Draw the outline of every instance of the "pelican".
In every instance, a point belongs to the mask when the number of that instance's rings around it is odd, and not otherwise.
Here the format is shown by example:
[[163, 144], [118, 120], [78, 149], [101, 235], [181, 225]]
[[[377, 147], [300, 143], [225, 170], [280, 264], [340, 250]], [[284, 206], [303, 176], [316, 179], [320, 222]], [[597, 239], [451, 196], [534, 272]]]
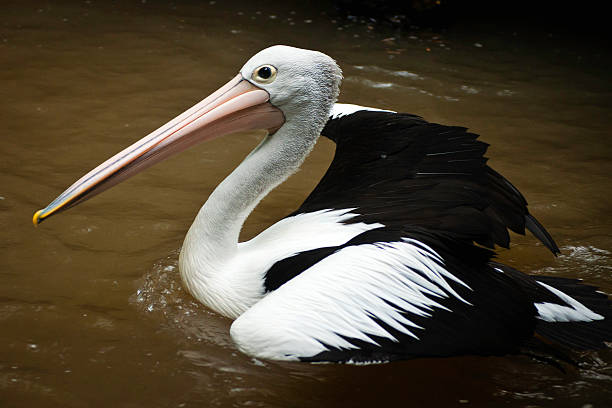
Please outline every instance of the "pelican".
[[[573, 279], [527, 275], [493, 260], [495, 246], [509, 247], [509, 230], [523, 234], [527, 228], [555, 254], [560, 250], [544, 227], [529, 213], [525, 199], [509, 181], [486, 165], [486, 145], [465, 128], [431, 123], [415, 115], [336, 102], [342, 75], [336, 61], [320, 52], [278, 45], [263, 50], [251, 57], [233, 79], [199, 103], [87, 173], [32, 218], [35, 224], [78, 204], [179, 151], [204, 141], [244, 130], [267, 129], [267, 136], [210, 195], [187, 232], [178, 261], [183, 285], [196, 300], [233, 321], [229, 333], [240, 351], [257, 358], [317, 362], [376, 363], [401, 359], [461, 355], [504, 355], [530, 348], [599, 349], [612, 339], [611, 304], [606, 295]], [[322, 134], [337, 144], [334, 160], [317, 186], [298, 209], [247, 242], [238, 242], [242, 225], [263, 197], [297, 170]]]

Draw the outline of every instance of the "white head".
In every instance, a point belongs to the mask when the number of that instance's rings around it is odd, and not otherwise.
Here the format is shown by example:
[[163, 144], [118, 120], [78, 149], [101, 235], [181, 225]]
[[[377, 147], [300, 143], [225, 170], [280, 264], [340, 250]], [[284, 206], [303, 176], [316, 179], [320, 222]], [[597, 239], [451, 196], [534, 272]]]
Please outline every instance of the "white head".
[[325, 122], [338, 96], [342, 73], [340, 69], [333, 59], [320, 52], [281, 45], [277, 45], [265, 49], [250, 58], [240, 71], [242, 77], [256, 86], [267, 91], [270, 96], [270, 101], [273, 105], [282, 110], [288, 121], [301, 117], [306, 113], [309, 120], [320, 117]]

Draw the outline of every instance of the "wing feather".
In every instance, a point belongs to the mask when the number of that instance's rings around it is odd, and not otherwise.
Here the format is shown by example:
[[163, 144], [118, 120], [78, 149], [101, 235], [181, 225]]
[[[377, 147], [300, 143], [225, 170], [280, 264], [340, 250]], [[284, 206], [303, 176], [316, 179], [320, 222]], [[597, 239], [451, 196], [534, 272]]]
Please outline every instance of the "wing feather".
[[478, 140], [478, 135], [468, 132], [466, 128], [430, 123], [414, 115], [382, 111], [363, 110], [330, 119], [322, 133], [337, 144], [335, 157], [324, 177], [296, 213], [316, 211], [325, 208], [343, 208], [356, 207], [363, 218], [354, 221], [379, 222], [387, 226], [402, 227], [420, 227], [446, 234], [452, 234], [455, 239], [473, 242], [491, 248], [497, 245], [508, 248], [510, 240], [508, 229], [523, 235], [526, 227], [554, 253], [559, 253], [557, 245], [541, 224], [530, 215], [524, 197], [509, 181], [489, 167], [484, 155], [489, 145]]
[[382, 361], [421, 356], [441, 356], [459, 354], [491, 354], [515, 351], [520, 344], [533, 333], [535, 307], [523, 298], [514, 281], [488, 267], [477, 271], [455, 259], [449, 254], [439, 254], [426, 244], [407, 238], [394, 242], [383, 242], [347, 246], [322, 259], [265, 297], [237, 319], [232, 325], [231, 335], [241, 350], [257, 357], [270, 359], [320, 361]]

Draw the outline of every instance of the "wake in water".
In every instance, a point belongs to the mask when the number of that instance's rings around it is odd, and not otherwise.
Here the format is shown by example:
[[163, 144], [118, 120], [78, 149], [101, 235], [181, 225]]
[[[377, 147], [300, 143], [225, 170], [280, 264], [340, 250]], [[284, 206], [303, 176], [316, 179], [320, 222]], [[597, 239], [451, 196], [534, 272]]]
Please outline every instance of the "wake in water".
[[579, 277], [590, 283], [599, 287], [607, 293], [612, 287], [612, 253], [608, 250], [597, 248], [588, 244], [587, 246], [566, 246], [561, 248], [561, 253], [558, 257], [555, 265], [546, 267], [535, 272], [538, 274], [557, 275], [571, 277]]
[[137, 284], [137, 291], [130, 298], [130, 303], [136, 306], [140, 312], [156, 320], [170, 332], [176, 333], [190, 342], [200, 342], [209, 343], [226, 347], [233, 347], [228, 331], [231, 321], [222, 317], [207, 309], [193, 298], [183, 287], [178, 268], [178, 249], [167, 256], [158, 260]]

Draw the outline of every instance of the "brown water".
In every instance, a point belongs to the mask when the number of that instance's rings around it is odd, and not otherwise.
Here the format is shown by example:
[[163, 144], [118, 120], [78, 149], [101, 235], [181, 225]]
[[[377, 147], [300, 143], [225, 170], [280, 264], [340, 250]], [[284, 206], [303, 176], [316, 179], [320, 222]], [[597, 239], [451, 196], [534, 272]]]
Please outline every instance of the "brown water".
[[[609, 57], [597, 44], [540, 30], [500, 26], [459, 27], [443, 35], [423, 31], [401, 36], [365, 24], [343, 25], [309, 7], [280, 2], [228, 4], [221, 2], [143, 2], [4, 2], [0, 24], [0, 170], [0, 407], [151, 407], [242, 406], [311, 407], [333, 406], [482, 407], [612, 407], [612, 352], [604, 351], [579, 355], [580, 369], [567, 368], [566, 373], [523, 357], [427, 359], [366, 367], [280, 363], [254, 360], [238, 352], [227, 333], [231, 322], [201, 307], [182, 289], [177, 270], [178, 251], [193, 216], [217, 183], [255, 146], [261, 135], [245, 134], [212, 142], [170, 160], [84, 204], [33, 228], [30, 217], [84, 172], [196, 102], [228, 80], [254, 52], [276, 42], [319, 49], [335, 57], [345, 72], [341, 101], [416, 113], [436, 122], [468, 126], [490, 144], [490, 163], [525, 193], [533, 212], [548, 228], [564, 251], [556, 260], [532, 237], [516, 237], [511, 251], [500, 250], [501, 260], [526, 272], [579, 277], [612, 293], [612, 242], [610, 118], [611, 86]], [[245, 225], [244, 238], [250, 237], [294, 209], [316, 183], [331, 158], [333, 146], [323, 139], [302, 170], [263, 202]]]

